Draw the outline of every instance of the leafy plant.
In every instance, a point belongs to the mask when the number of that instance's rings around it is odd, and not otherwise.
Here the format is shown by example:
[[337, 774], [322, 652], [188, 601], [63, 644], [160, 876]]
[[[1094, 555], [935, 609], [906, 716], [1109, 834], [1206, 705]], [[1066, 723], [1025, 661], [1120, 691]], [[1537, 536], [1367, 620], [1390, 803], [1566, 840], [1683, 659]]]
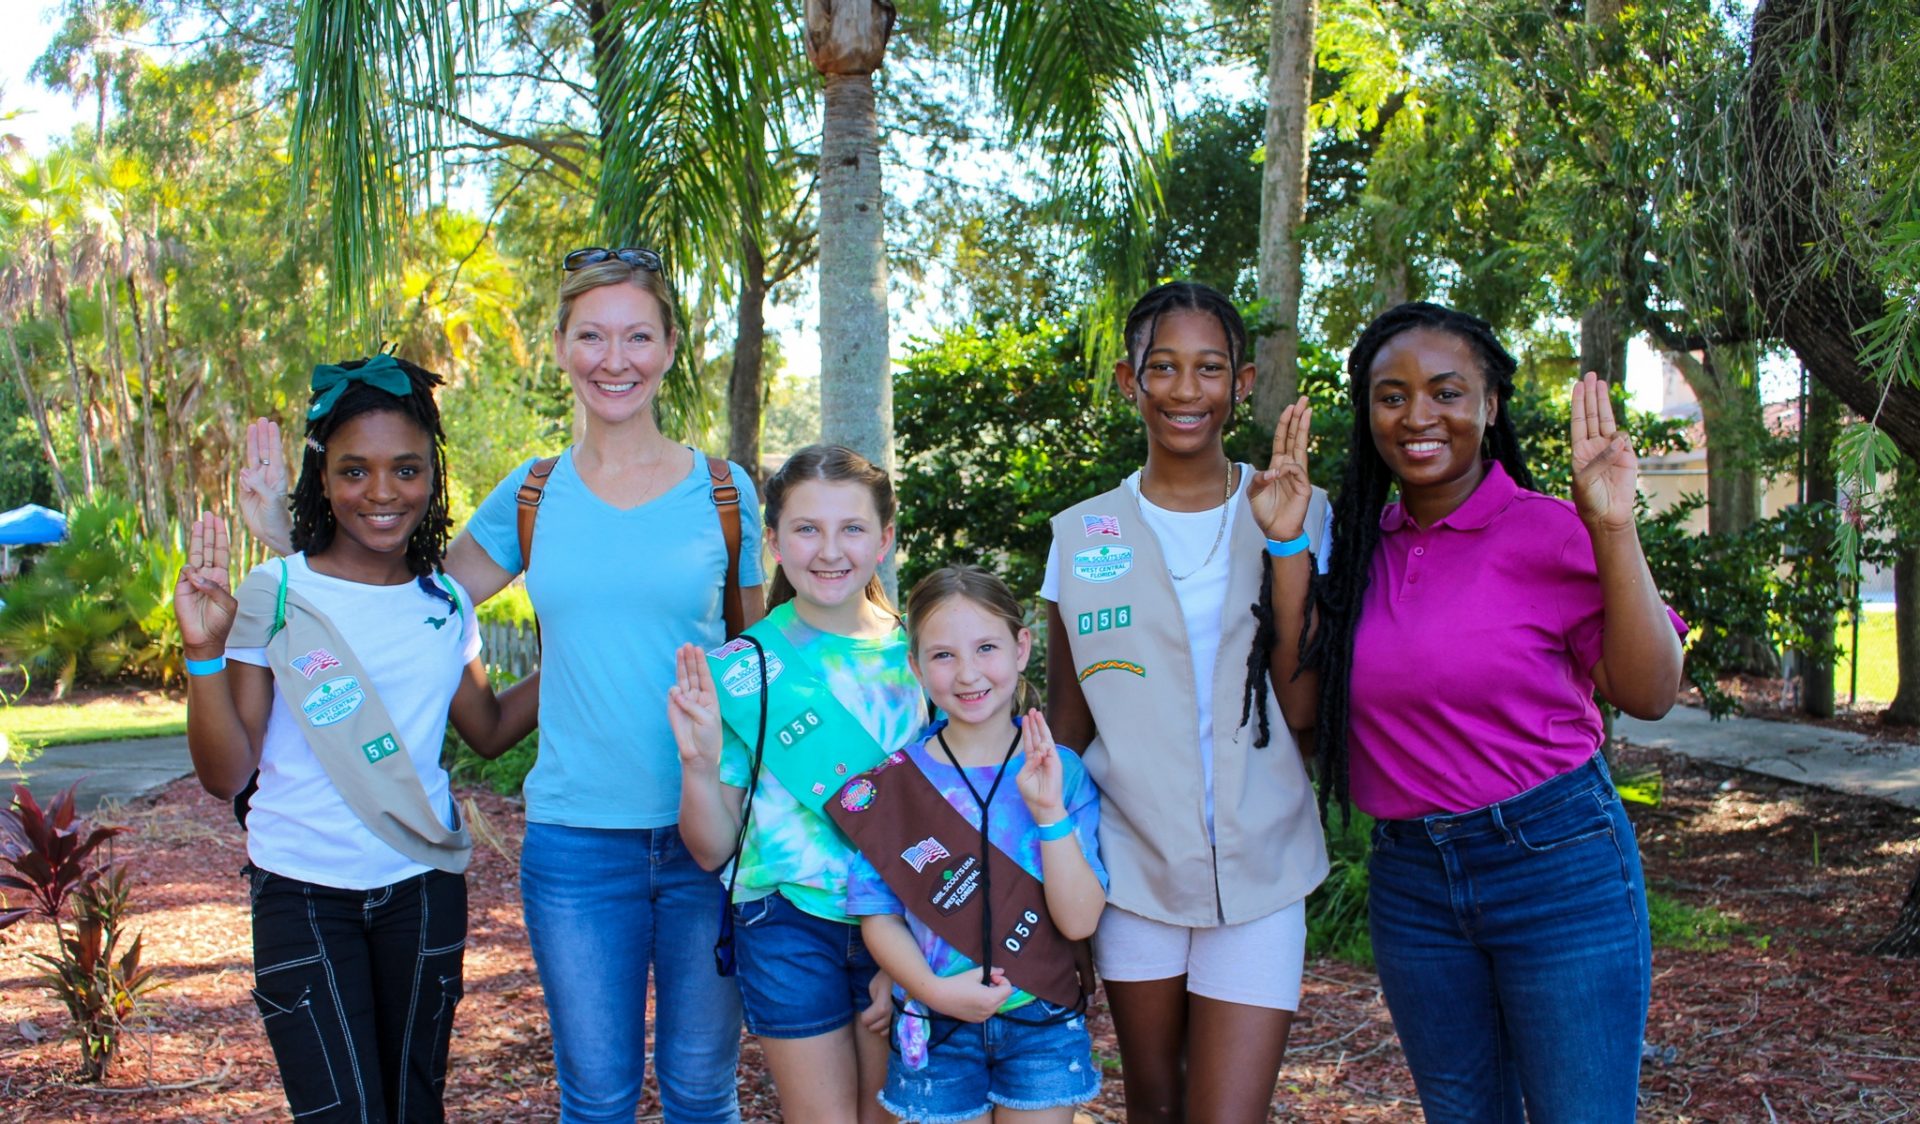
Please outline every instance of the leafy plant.
[[173, 583], [185, 558], [171, 535], [146, 535], [132, 502], [104, 497], [77, 505], [68, 519], [69, 540], [49, 549], [30, 573], [12, 584], [0, 616], [0, 654], [34, 674], [53, 678], [56, 697], [62, 697], [77, 682], [108, 682], [124, 676], [167, 685], [180, 677], [181, 642], [170, 604]]
[[33, 905], [0, 912], [0, 930], [34, 914], [43, 917], [55, 927], [57, 955], [35, 954], [47, 966], [42, 978], [67, 1009], [82, 1050], [84, 1078], [92, 1082], [102, 1080], [119, 1045], [126, 1020], [134, 1014], [144, 993], [158, 985], [150, 967], [142, 965], [142, 939], [137, 934], [124, 952], [119, 951], [131, 895], [124, 866], [91, 863], [97, 848], [126, 829], [94, 825], [76, 814], [74, 799], [77, 784], [66, 789], [43, 811], [26, 785], [14, 785], [15, 803], [0, 815], [0, 857], [13, 871], [0, 874], [0, 887], [25, 892]]
[[1329, 871], [1325, 880], [1306, 901], [1307, 949], [1310, 954], [1330, 956], [1369, 968], [1373, 965], [1368, 916], [1368, 857], [1373, 819], [1355, 811], [1343, 819], [1335, 814], [1327, 825]]

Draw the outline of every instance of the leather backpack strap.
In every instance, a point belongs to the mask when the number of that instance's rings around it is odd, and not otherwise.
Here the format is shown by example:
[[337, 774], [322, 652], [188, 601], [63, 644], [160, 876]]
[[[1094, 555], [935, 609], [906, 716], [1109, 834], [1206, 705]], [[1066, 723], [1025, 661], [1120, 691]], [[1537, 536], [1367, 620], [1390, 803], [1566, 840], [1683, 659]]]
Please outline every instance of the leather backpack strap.
[[745, 627], [743, 594], [740, 583], [741, 523], [739, 508], [740, 490], [733, 480], [732, 465], [725, 458], [707, 455], [712, 498], [715, 505], [727, 551], [727, 564], [723, 601], [723, 609], [727, 638], [731, 639], [741, 634]]
[[550, 476], [559, 458], [558, 454], [537, 461], [532, 467], [517, 492], [517, 531], [523, 571], [529, 568], [535, 524], [539, 507]]

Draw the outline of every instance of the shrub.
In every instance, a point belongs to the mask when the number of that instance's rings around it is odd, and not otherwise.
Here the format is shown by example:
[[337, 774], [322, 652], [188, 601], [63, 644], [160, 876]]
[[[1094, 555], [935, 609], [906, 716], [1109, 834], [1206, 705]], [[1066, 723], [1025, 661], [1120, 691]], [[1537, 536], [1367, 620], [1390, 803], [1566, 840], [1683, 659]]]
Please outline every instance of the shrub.
[[1355, 810], [1343, 820], [1338, 811], [1331, 811], [1325, 832], [1330, 866], [1326, 880], [1309, 896], [1306, 904], [1307, 950], [1310, 955], [1327, 956], [1370, 968], [1374, 965], [1368, 922], [1368, 859], [1373, 819]]
[[103, 683], [126, 677], [164, 685], [179, 680], [182, 647], [170, 597], [184, 558], [173, 534], [144, 536], [135, 507], [124, 499], [102, 498], [77, 505], [69, 517], [68, 540], [49, 549], [30, 573], [10, 585], [5, 609], [0, 609], [0, 654], [34, 677], [54, 680], [56, 696], [63, 696], [75, 683]]

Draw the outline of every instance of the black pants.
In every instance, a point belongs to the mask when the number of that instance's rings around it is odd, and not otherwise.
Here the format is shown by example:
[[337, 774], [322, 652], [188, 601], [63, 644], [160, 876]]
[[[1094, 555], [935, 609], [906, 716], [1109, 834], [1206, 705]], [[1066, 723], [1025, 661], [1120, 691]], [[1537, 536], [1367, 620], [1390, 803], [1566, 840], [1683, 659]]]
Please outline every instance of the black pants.
[[434, 871], [374, 890], [340, 890], [291, 879], [249, 866], [253, 908], [255, 999], [276, 1057], [292, 1115], [304, 1124], [339, 1121], [357, 1124], [441, 1123], [452, 1020], [461, 995], [467, 907], [465, 876]]

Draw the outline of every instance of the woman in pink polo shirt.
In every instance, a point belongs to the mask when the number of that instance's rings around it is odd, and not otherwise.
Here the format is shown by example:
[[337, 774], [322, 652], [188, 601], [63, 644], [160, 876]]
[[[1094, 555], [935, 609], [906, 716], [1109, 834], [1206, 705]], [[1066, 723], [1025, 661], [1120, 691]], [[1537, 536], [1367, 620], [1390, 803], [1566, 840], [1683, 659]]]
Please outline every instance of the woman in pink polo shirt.
[[[1329, 573], [1316, 582], [1304, 557], [1277, 560], [1274, 597], [1280, 640], [1274, 675], [1290, 725], [1313, 728], [1322, 794], [1375, 816], [1369, 899], [1372, 938], [1382, 986], [1429, 1121], [1521, 1121], [1548, 1122], [1632, 1120], [1650, 982], [1649, 934], [1638, 846], [1601, 758], [1602, 724], [1593, 694], [1640, 718], [1664, 715], [1679, 688], [1683, 626], [1660, 601], [1633, 523], [1637, 458], [1613, 419], [1604, 383], [1591, 374], [1572, 388], [1573, 503], [1536, 493], [1507, 412], [1516, 363], [1482, 320], [1435, 305], [1409, 302], [1380, 315], [1362, 334], [1348, 361], [1355, 420], [1351, 458], [1337, 503]], [[1282, 415], [1269, 468], [1254, 481], [1256, 512], [1271, 504], [1284, 534], [1305, 520], [1308, 414], [1304, 399]]]

